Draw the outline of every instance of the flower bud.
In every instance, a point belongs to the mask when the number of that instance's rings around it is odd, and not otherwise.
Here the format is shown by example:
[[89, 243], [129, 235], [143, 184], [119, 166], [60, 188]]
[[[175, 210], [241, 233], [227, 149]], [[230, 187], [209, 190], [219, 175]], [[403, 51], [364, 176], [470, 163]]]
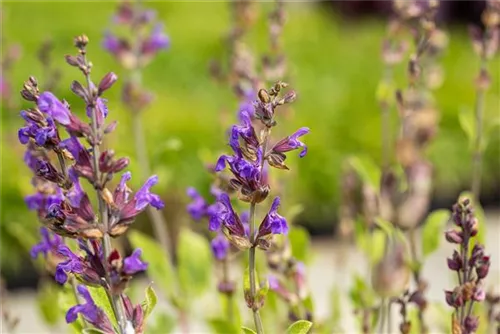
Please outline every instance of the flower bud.
[[264, 89], [260, 89], [258, 93], [259, 100], [264, 103], [269, 103], [270, 101], [270, 97], [268, 92]]
[[463, 259], [461, 255], [455, 250], [453, 254], [452, 258], [448, 258], [447, 261], [449, 269], [455, 271], [459, 271], [462, 269], [463, 265]]
[[486, 294], [484, 290], [481, 286], [476, 285], [472, 298], [475, 301], [480, 302], [485, 300], [486, 296]]
[[74, 41], [74, 45], [78, 48], [80, 49], [85, 48], [89, 41], [88, 37], [84, 34], [75, 37]]
[[77, 57], [70, 55], [66, 55], [65, 58], [66, 61], [70, 66], [79, 67], [80, 65], [79, 59]]
[[111, 122], [104, 130], [104, 133], [107, 134], [111, 133], [112, 132], [116, 129], [117, 123], [118, 125], [117, 121], [115, 121]]
[[112, 86], [117, 80], [118, 79], [116, 74], [112, 72], [109, 72], [103, 77], [99, 84], [98, 89], [98, 94], [100, 95], [105, 91], [112, 87]]
[[[480, 265], [476, 268], [476, 273], [479, 279], [481, 279], [485, 278], [488, 274], [490, 265], [489, 261], [486, 263], [484, 263]], [[489, 257], [488, 258], [489, 260]]]
[[466, 317], [464, 321], [464, 325], [466, 333], [474, 333], [476, 332], [479, 325], [479, 318], [470, 315]]
[[458, 287], [453, 290], [455, 291], [445, 291], [445, 296], [447, 304], [451, 306], [452, 307], [457, 308], [462, 306], [464, 302], [460, 289]]
[[78, 96], [86, 101], [87, 101], [87, 90], [77, 81], [73, 81], [70, 88], [71, 88], [72, 92], [76, 94]]
[[445, 236], [447, 241], [451, 243], [460, 244], [463, 242], [463, 233], [460, 231], [454, 230], [450, 230], [445, 232]]

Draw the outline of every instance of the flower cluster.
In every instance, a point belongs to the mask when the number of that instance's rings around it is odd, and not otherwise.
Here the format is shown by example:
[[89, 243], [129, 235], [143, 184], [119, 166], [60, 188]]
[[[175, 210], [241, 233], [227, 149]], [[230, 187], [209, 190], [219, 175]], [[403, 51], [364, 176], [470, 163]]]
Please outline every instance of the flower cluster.
[[472, 305], [476, 302], [482, 302], [486, 295], [483, 286], [483, 280], [488, 275], [490, 264], [490, 256], [486, 255], [483, 245], [475, 244], [470, 252], [469, 247], [473, 238], [478, 234], [478, 220], [474, 215], [473, 209], [469, 200], [465, 199], [454, 205], [453, 210], [453, 220], [458, 229], [449, 230], [445, 232], [445, 237], [448, 242], [459, 246], [459, 250], [454, 251], [452, 257], [447, 260], [449, 269], [457, 273], [459, 285], [452, 290], [445, 291], [446, 302], [455, 309], [453, 321], [454, 325], [460, 327], [462, 333], [466, 334], [473, 333], [477, 330], [479, 323], [479, 318], [472, 314]]
[[[114, 73], [107, 73], [97, 86], [90, 79], [91, 66], [86, 57], [87, 37], [83, 35], [74, 39], [79, 54], [66, 56], [67, 64], [82, 71], [88, 85], [73, 81], [71, 89], [86, 105], [85, 112], [89, 119], [85, 121], [72, 112], [69, 104], [48, 91], [40, 91], [37, 80], [31, 76], [25, 83], [21, 94], [24, 99], [34, 103], [33, 107], [20, 113], [26, 124], [18, 131], [19, 141], [26, 146], [25, 162], [34, 174], [33, 183], [36, 193], [25, 198], [28, 208], [36, 211], [41, 221], [48, 229], [41, 228], [42, 241], [32, 248], [32, 257], [40, 254], [55, 260], [55, 280], [62, 285], [68, 280], [68, 274], [74, 275], [79, 281], [92, 286], [101, 286], [107, 290], [115, 310], [124, 309], [116, 303], [127, 297], [122, 294], [128, 282], [136, 273], [146, 270], [147, 264], [140, 261], [141, 249], [136, 249], [131, 256], [122, 259], [117, 250], [111, 248], [110, 237], [120, 236], [126, 231], [137, 215], [150, 206], [161, 210], [164, 205], [159, 196], [149, 191], [158, 181], [157, 176], [152, 176], [134, 195], [126, 184], [131, 178], [130, 172], [123, 173], [113, 193], [107, 187], [117, 173], [122, 172], [129, 164], [129, 158], [116, 158], [113, 150], [100, 151], [100, 145], [104, 137], [115, 129], [116, 122], [105, 124], [109, 111], [103, 95], [118, 79]], [[68, 313], [67, 321], [75, 321], [77, 313], [83, 313], [89, 323], [106, 332], [113, 332], [113, 328], [97, 310], [82, 286], [79, 291], [86, 300], [87, 304], [74, 307]], [[89, 196], [80, 181], [85, 179], [95, 190], [99, 203], [98, 210], [94, 209]], [[80, 252], [74, 253], [61, 237], [68, 237], [77, 240]], [[129, 324], [125, 315], [115, 314], [122, 333]], [[142, 321], [134, 321], [136, 332], [142, 325]], [[62, 133], [62, 129], [66, 130], [67, 136]]]
[[116, 13], [112, 19], [112, 24], [122, 29], [124, 27], [134, 31], [140, 31], [141, 33], [139, 40], [132, 40], [127, 36], [119, 36], [115, 34], [110, 30], [106, 32], [102, 45], [109, 52], [120, 62], [123, 67], [130, 69], [143, 66], [150, 62], [155, 55], [160, 51], [166, 49], [170, 46], [170, 39], [164, 32], [163, 24], [157, 22], [155, 10], [144, 10], [137, 8], [130, 2], [124, 2], [120, 4]]

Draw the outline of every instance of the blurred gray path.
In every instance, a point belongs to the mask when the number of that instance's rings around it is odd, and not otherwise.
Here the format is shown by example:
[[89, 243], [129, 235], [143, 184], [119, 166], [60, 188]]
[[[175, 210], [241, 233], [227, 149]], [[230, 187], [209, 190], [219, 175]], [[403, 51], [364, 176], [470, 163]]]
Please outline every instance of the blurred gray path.
[[[337, 242], [330, 238], [314, 239], [313, 245], [314, 255], [308, 270], [308, 277], [316, 308], [316, 318], [327, 318], [330, 314], [330, 293], [336, 285], [343, 295], [342, 304], [342, 327], [345, 333], [356, 333], [355, 320], [350, 310], [352, 309], [347, 296], [351, 284], [350, 279], [352, 273], [356, 272], [367, 275], [367, 266], [363, 255], [351, 246]], [[65, 325], [61, 324], [58, 328], [46, 328], [39, 316], [36, 306], [35, 295], [33, 291], [24, 291], [9, 295], [8, 304], [10, 313], [21, 317], [16, 333], [65, 333]], [[443, 301], [443, 290], [453, 286], [453, 279], [446, 266], [446, 258], [452, 254], [452, 246], [442, 243], [440, 249], [429, 257], [423, 270], [423, 277], [433, 281], [428, 290], [428, 298], [432, 301]], [[500, 281], [500, 212], [491, 212], [487, 213], [488, 229], [486, 244], [487, 252], [492, 255], [492, 262], [488, 282], [491, 287], [494, 283], [499, 289]], [[203, 319], [206, 310], [210, 308], [212, 301], [203, 299], [199, 302], [198, 306], [194, 311], [194, 318]], [[201, 321], [191, 325], [193, 333], [203, 333], [208, 332]]]

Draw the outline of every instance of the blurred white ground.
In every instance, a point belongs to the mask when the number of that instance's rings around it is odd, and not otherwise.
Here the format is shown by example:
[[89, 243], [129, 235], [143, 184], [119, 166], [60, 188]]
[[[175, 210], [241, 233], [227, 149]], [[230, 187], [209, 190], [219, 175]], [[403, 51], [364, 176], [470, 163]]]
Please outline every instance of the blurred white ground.
[[[316, 306], [315, 315], [318, 319], [328, 317], [330, 313], [330, 292], [336, 285], [343, 295], [342, 306], [342, 327], [344, 333], [356, 333], [355, 321], [347, 295], [351, 285], [350, 277], [353, 272], [366, 273], [366, 262], [362, 254], [349, 245], [337, 242], [330, 238], [318, 238], [313, 240], [314, 257], [308, 267], [308, 275], [309, 283]], [[15, 333], [27, 334], [32, 333], [65, 333], [65, 325], [62, 324], [56, 328], [47, 328], [39, 316], [36, 304], [34, 291], [27, 290], [9, 294], [7, 302], [10, 314], [19, 316], [20, 322]], [[444, 300], [443, 290], [453, 286], [453, 279], [446, 266], [446, 258], [452, 254], [452, 246], [442, 242], [440, 249], [429, 257], [423, 270], [423, 277], [432, 280], [427, 295], [429, 300], [434, 301]], [[490, 273], [488, 279], [488, 285], [495, 285], [500, 289], [500, 211], [490, 211], [487, 215], [488, 223], [486, 241], [486, 248], [492, 259]], [[211, 309], [212, 300], [201, 299], [193, 311], [191, 333], [209, 333], [201, 320], [205, 318], [206, 311]], [[1, 334], [7, 332], [0, 330]], [[196, 319], [200, 319], [197, 323]]]

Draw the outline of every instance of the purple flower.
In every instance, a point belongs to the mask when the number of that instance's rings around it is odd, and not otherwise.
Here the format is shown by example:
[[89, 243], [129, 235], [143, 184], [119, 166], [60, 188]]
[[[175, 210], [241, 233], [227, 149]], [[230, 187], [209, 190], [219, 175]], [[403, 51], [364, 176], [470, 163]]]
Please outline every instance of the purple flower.
[[114, 55], [116, 55], [120, 52], [122, 51], [122, 44], [121, 42], [116, 36], [109, 32], [106, 32], [102, 43], [102, 47], [109, 52]]
[[218, 230], [222, 225], [228, 229], [230, 233], [239, 236], [245, 236], [245, 230], [243, 225], [240, 219], [234, 210], [227, 194], [222, 194], [217, 201], [217, 205], [214, 209], [213, 215], [209, 218], [209, 230], [214, 231]]
[[293, 134], [281, 140], [273, 147], [272, 151], [279, 153], [284, 153], [293, 150], [297, 149], [302, 148], [302, 150], [299, 155], [299, 157], [304, 157], [307, 153], [307, 146], [297, 138], [307, 134], [310, 130], [306, 127], [302, 127]]
[[37, 258], [40, 253], [44, 253], [43, 254], [45, 258], [49, 252], [56, 252], [58, 248], [62, 243], [62, 238], [56, 234], [51, 235], [48, 229], [44, 227], [40, 227], [40, 233], [43, 239], [37, 244], [32, 247], [30, 254], [32, 258]]
[[142, 187], [137, 192], [132, 200], [129, 199], [130, 189], [126, 186], [126, 182], [131, 179], [131, 174], [128, 172], [123, 174], [121, 180], [114, 193], [114, 199], [117, 209], [115, 215], [120, 217], [116, 224], [132, 222], [135, 217], [147, 207], [148, 204], [158, 209], [163, 209], [164, 204], [159, 196], [150, 192], [150, 188], [158, 182], [158, 177], [155, 175], [150, 177]]
[[257, 238], [265, 236], [269, 234], [288, 234], [288, 226], [285, 218], [278, 214], [277, 211], [280, 205], [280, 198], [276, 197], [273, 202], [270, 210], [260, 225]]
[[240, 103], [238, 111], [238, 117], [241, 123], [242, 122], [243, 122], [245, 118], [250, 118], [254, 117], [255, 113], [254, 101], [256, 97], [256, 93], [252, 90], [248, 90], [243, 94], [245, 95], [243, 101]]
[[[95, 107], [97, 112], [96, 114], [97, 118], [97, 125], [101, 125], [108, 114], [107, 100], [102, 98], [97, 98], [96, 105]], [[86, 113], [89, 118], [92, 118], [92, 109], [89, 105], [86, 108]]]
[[77, 138], [72, 136], [72, 137], [62, 141], [59, 145], [61, 148], [66, 149], [70, 152], [73, 157], [75, 161], [73, 168], [77, 174], [91, 180], [93, 179], [93, 166], [91, 162], [91, 158], [89, 153], [83, 146]]
[[128, 275], [133, 275], [139, 272], [141, 272], [147, 270], [148, 264], [149, 263], [142, 262], [140, 258], [142, 253], [142, 249], [135, 249], [131, 256], [128, 257], [124, 259], [123, 266], [123, 272]]
[[68, 191], [66, 196], [70, 203], [72, 207], [79, 207], [81, 201], [85, 194], [80, 183], [78, 176], [73, 168], [70, 168], [68, 173], [69, 177], [73, 184], [73, 187]]
[[214, 256], [217, 260], [223, 260], [227, 255], [230, 245], [227, 239], [220, 233], [218, 233], [216, 237], [211, 241], [211, 246], [212, 252]]
[[84, 269], [82, 259], [78, 256], [73, 253], [66, 245], [62, 244], [58, 248], [58, 254], [66, 258], [66, 261], [61, 262], [57, 265], [56, 269], [55, 278], [58, 283], [63, 284], [67, 281], [67, 273], [82, 274]]
[[84, 298], [86, 304], [79, 304], [74, 306], [69, 309], [66, 315], [66, 322], [71, 323], [77, 320], [79, 313], [91, 324], [97, 328], [107, 333], [114, 332], [113, 327], [109, 319], [103, 310], [98, 307], [93, 300], [87, 288], [83, 285], [79, 285], [77, 288], [78, 293]]
[[244, 159], [238, 150], [235, 156], [222, 155], [219, 159], [216, 165], [215, 171], [217, 172], [222, 171], [225, 167], [227, 162], [229, 166], [231, 171], [236, 178], [240, 183], [248, 185], [249, 188], [254, 190], [257, 189], [261, 176], [261, 172], [259, 167], [260, 159], [255, 163], [251, 163]]
[[188, 212], [195, 221], [198, 221], [207, 215], [207, 211], [208, 205], [203, 197], [199, 194], [195, 188], [191, 187], [187, 189], [187, 194], [193, 201], [187, 206], [187, 210]]
[[168, 48], [170, 44], [170, 40], [168, 36], [163, 32], [163, 24], [157, 24], [153, 29], [149, 38], [143, 42], [142, 49], [143, 54], [153, 54], [164, 48]]
[[135, 209], [140, 211], [145, 209], [145, 207], [149, 204], [159, 210], [163, 208], [164, 204], [160, 197], [156, 194], [151, 193], [150, 190], [151, 187], [158, 183], [158, 176], [153, 174], [139, 190], [135, 195], [135, 199], [136, 201], [135, 205]]
[[249, 113], [244, 112], [240, 114], [241, 121], [241, 125], [233, 125], [231, 132], [230, 140], [229, 144], [235, 151], [240, 149], [239, 139], [240, 137], [244, 140], [247, 145], [246, 147], [251, 150], [256, 151], [258, 150], [259, 144], [254, 128], [251, 121]]
[[18, 138], [21, 144], [27, 144], [30, 138], [34, 139], [37, 145], [44, 146], [48, 143], [55, 144], [59, 142], [59, 136], [55, 124], [51, 118], [47, 118], [45, 121], [46, 125], [42, 125], [40, 122], [36, 122], [28, 117], [26, 112], [22, 110], [21, 115], [26, 121], [27, 125], [23, 127], [18, 130]]
[[25, 197], [25, 202], [29, 210], [42, 211], [47, 211], [50, 206], [54, 204], [61, 204], [64, 200], [64, 196], [60, 188], [56, 187], [55, 193], [51, 194], [41, 193], [39, 192]]
[[46, 113], [61, 124], [64, 125], [70, 125], [70, 112], [66, 106], [60, 101], [50, 92], [43, 92], [39, 97], [37, 102], [39, 110]]

